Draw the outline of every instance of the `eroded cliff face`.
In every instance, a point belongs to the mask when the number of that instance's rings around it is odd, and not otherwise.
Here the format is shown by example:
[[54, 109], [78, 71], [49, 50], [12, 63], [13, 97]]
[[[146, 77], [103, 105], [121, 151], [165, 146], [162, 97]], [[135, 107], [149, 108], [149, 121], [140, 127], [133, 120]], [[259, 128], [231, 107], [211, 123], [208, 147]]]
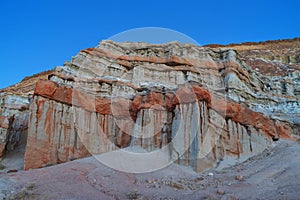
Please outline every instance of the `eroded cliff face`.
[[256, 95], [246, 90], [241, 94], [239, 90], [244, 90], [239, 86], [244, 84], [234, 77], [231, 80], [229, 86], [232, 91], [231, 98], [235, 99], [242, 102], [246, 102], [251, 108], [259, 112], [263, 112], [267, 116], [271, 118], [290, 122], [295, 134], [299, 133], [300, 117], [299, 103], [300, 85], [300, 59], [300, 41], [299, 37], [294, 39], [290, 39], [253, 43], [249, 42], [240, 44], [231, 44], [227, 46], [215, 45], [207, 45], [215, 49], [230, 48], [237, 50], [240, 58], [245, 64], [251, 68], [258, 78], [255, 82], [257, 82], [259, 87], [271, 96]]
[[25, 144], [27, 139], [28, 116], [29, 100], [27, 96], [20, 96], [9, 93], [0, 93], [1, 116], [0, 117], [0, 156], [1, 158], [6, 150], [12, 150], [20, 144]]
[[22, 82], [4, 89], [0, 90], [0, 157], [1, 159], [6, 151], [11, 151], [21, 145], [25, 145], [27, 141], [27, 137], [29, 116], [29, 108], [32, 96], [33, 96], [35, 85], [36, 82], [41, 79], [47, 79], [48, 75], [53, 71], [48, 71], [29, 77], [25, 78]]
[[[75, 159], [125, 148], [137, 146], [148, 152], [167, 149], [168, 159], [192, 167], [198, 172], [217, 165], [221, 160], [246, 158], [262, 151], [274, 141], [283, 137], [288, 138], [297, 133], [298, 122], [294, 118], [299, 115], [299, 81], [299, 74], [297, 70], [286, 76], [271, 77], [258, 73], [247, 65], [236, 50], [225, 48], [212, 48], [174, 43], [159, 45], [152, 45], [144, 43], [115, 43], [111, 41], [102, 41], [98, 47], [81, 51], [71, 61], [56, 69], [48, 78], [37, 83], [30, 109], [27, 146], [25, 158], [25, 170], [69, 161]], [[282, 82], [289, 83], [282, 87]]]

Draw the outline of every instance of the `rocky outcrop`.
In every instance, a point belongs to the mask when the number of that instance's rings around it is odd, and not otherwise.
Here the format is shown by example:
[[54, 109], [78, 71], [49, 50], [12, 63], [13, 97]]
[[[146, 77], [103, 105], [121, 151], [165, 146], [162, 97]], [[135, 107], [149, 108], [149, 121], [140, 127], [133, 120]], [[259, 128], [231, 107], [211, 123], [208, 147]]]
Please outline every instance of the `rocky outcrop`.
[[29, 100], [27, 96], [22, 96], [16, 95], [9, 93], [0, 93], [0, 103], [1, 107], [0, 120], [0, 156], [1, 158], [6, 150], [13, 150], [17, 146], [21, 144], [25, 144], [27, 139], [28, 116], [29, 114], [28, 110], [29, 106]]
[[245, 102], [251, 108], [256, 111], [261, 112], [273, 119], [289, 122], [293, 128], [294, 134], [298, 134], [300, 129], [299, 101], [300, 69], [300, 38], [296, 38], [292, 39], [280, 40], [254, 43], [249, 42], [240, 44], [231, 44], [227, 46], [215, 45], [207, 45], [215, 49], [230, 48], [235, 49], [238, 53], [241, 60], [254, 71], [250, 73], [254, 73], [256, 78], [251, 81], [258, 83], [257, 86], [270, 95], [267, 96], [255, 91], [250, 91], [245, 87], [243, 82], [236, 78], [235, 74], [227, 76], [228, 87], [231, 91], [229, 94], [230, 98], [234, 99], [241, 102]]
[[27, 141], [28, 122], [29, 116], [29, 108], [32, 96], [34, 92], [35, 84], [38, 80], [43, 79], [47, 79], [48, 75], [53, 71], [48, 71], [33, 76], [24, 78], [24, 80], [17, 84], [4, 89], [0, 90], [0, 159], [4, 156], [5, 151], [11, 151], [21, 145], [25, 145]]
[[[163, 149], [167, 149], [169, 153], [168, 159], [182, 164], [191, 166], [198, 172], [217, 165], [220, 161], [230, 158], [236, 159], [249, 157], [263, 150], [271, 144], [273, 140], [277, 140], [282, 137], [289, 138], [294, 130], [290, 127], [298, 124], [270, 114], [276, 108], [278, 112], [284, 113], [288, 105], [294, 106], [299, 104], [299, 95], [296, 90], [300, 84], [292, 79], [288, 87], [290, 92], [284, 92], [275, 85], [288, 77], [275, 78], [261, 75], [250, 68], [241, 58], [237, 51], [225, 48], [208, 48], [172, 43], [161, 45], [153, 45], [142, 43], [115, 43], [111, 41], [102, 41], [98, 47], [81, 51], [72, 60], [57, 68], [48, 78], [37, 83], [30, 109], [28, 139], [25, 160], [25, 169], [37, 168], [49, 165], [60, 163], [79, 158], [135, 146], [142, 148], [147, 152], [151, 152]], [[293, 116], [300, 114], [296, 109]]]
[[206, 47], [219, 48], [230, 48], [234, 49], [238, 51], [240, 55], [242, 60], [250, 67], [254, 70], [264, 75], [271, 76], [285, 76], [292, 72], [296, 71], [300, 69], [300, 47], [299, 49], [300, 42], [300, 38], [293, 38], [295, 39], [276, 40], [261, 42], [248, 42], [239, 44], [219, 45], [214, 44], [212, 45], [206, 45]]

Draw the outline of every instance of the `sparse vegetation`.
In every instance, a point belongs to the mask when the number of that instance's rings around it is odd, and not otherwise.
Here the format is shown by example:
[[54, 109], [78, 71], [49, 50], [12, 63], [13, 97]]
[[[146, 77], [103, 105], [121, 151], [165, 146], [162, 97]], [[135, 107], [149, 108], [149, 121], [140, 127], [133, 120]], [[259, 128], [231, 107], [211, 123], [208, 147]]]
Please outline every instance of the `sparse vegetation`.
[[28, 184], [27, 189], [32, 190], [36, 187], [36, 184], [33, 182], [32, 182]]
[[47, 163], [49, 164], [43, 164], [42, 167], [43, 168], [49, 167], [55, 165], [51, 163]]
[[183, 190], [184, 188], [182, 185], [176, 182], [172, 181], [170, 181], [168, 185], [170, 187], [174, 188], [176, 190]]
[[0, 164], [0, 170], [4, 170], [5, 168], [5, 167], [1, 162]]
[[33, 193], [33, 191], [36, 186], [37, 185], [33, 182], [29, 183], [28, 184], [28, 185], [19, 190], [11, 192], [5, 191], [6, 195], [5, 199], [10, 200], [26, 200], [39, 199], [37, 195]]
[[140, 195], [138, 192], [139, 191], [134, 190], [132, 191], [126, 195], [127, 199], [132, 200], [134, 200], [139, 199]]

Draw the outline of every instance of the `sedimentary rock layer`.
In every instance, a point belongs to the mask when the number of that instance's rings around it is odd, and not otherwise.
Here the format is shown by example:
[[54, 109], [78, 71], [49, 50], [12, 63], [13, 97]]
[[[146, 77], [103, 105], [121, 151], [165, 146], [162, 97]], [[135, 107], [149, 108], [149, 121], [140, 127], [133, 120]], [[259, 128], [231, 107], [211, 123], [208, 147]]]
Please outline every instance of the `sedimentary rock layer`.
[[[291, 103], [298, 103], [299, 95], [295, 92], [298, 85], [293, 81], [289, 87], [293, 93], [285, 94], [280, 88], [272, 90], [266, 89], [268, 84], [286, 79], [274, 80], [256, 73], [242, 61], [236, 51], [229, 49], [213, 49], [173, 43], [162, 45], [151, 45], [143, 43], [115, 43], [111, 41], [103, 41], [98, 47], [82, 51], [68, 63], [61, 67], [57, 67], [55, 72], [49, 76], [49, 80], [38, 81], [30, 109], [28, 141], [25, 158], [25, 169], [36, 168], [59, 163], [91, 155], [99, 154], [132, 146], [138, 146], [149, 152], [165, 148], [169, 149], [169, 160], [175, 160], [179, 163], [192, 166], [197, 172], [215, 166], [219, 161], [230, 158], [248, 157], [264, 150], [274, 140], [284, 137], [290, 137], [293, 132], [291, 124], [278, 118], [270, 117], [268, 109], [279, 104], [283, 107]], [[289, 102], [285, 101], [289, 94]]]
[[35, 84], [38, 80], [47, 79], [49, 74], [54, 72], [52, 71], [47, 71], [42, 73], [29, 77], [24, 78], [24, 80], [17, 84], [4, 89], [0, 90], [0, 158], [2, 158], [5, 152], [13, 150], [19, 146], [26, 144], [27, 139], [27, 135], [29, 112], [29, 108], [31, 99], [34, 92]]
[[0, 107], [1, 105], [0, 112], [0, 157], [4, 156], [5, 150], [11, 150], [15, 149], [19, 145], [26, 144], [27, 136], [28, 118], [29, 114], [28, 110], [29, 104], [29, 100], [27, 96], [21, 96], [10, 93], [3, 92], [5, 93], [0, 93]]

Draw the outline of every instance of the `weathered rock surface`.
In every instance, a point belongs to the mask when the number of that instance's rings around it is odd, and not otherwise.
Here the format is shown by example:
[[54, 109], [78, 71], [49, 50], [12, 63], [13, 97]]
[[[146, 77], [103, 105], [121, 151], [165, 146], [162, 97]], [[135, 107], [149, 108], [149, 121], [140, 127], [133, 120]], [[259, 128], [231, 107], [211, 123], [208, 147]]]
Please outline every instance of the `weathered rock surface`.
[[227, 47], [232, 48], [238, 51], [242, 58], [246, 63], [249, 66], [254, 70], [258, 71], [262, 74], [270, 76], [279, 75], [288, 75], [288, 73], [296, 71], [300, 69], [300, 48], [299, 50], [300, 42], [300, 38], [293, 38], [295, 39], [277, 40], [256, 43], [250, 42], [239, 44], [231, 44], [226, 46], [218, 45], [206, 45], [214, 48]]
[[53, 71], [49, 71], [29, 77], [25, 77], [23, 81], [17, 84], [4, 89], [0, 90], [0, 158], [3, 157], [6, 150], [10, 151], [15, 149], [18, 145], [26, 144], [27, 140], [27, 134], [29, 114], [29, 106], [34, 92], [35, 84], [38, 80], [43, 79], [47, 79], [48, 75]]
[[270, 95], [266, 97], [260, 93], [252, 92], [245, 88], [243, 83], [237, 79], [235, 75], [230, 75], [228, 78], [228, 86], [231, 91], [228, 95], [232, 98], [242, 102], [246, 102], [250, 107], [256, 111], [261, 112], [273, 119], [278, 119], [282, 121], [288, 121], [292, 126], [295, 134], [299, 133], [300, 117], [299, 95], [300, 75], [299, 71], [300, 69], [300, 38], [293, 39], [270, 41], [255, 43], [250, 42], [239, 44], [232, 44], [227, 46], [215, 45], [206, 45], [217, 49], [228, 48], [232, 48], [238, 51], [240, 59], [244, 61], [253, 71], [250, 73], [255, 73], [256, 78], [252, 80], [257, 86]]
[[299, 135], [300, 127], [300, 79], [299, 64], [300, 40], [296, 38], [291, 40], [273, 41], [254, 43], [235, 44], [227, 46], [213, 45], [202, 47], [172, 43], [161, 45], [152, 45], [144, 43], [115, 43], [111, 41], [102, 41], [98, 47], [83, 50], [70, 61], [52, 71], [48, 71], [25, 79], [20, 83], [0, 91], [0, 158], [7, 151], [13, 150], [18, 146], [27, 143], [25, 159], [25, 169], [37, 168], [64, 162], [91, 155], [100, 154], [130, 147], [141, 147], [147, 152], [166, 151], [168, 160], [191, 166], [198, 172], [220, 164], [221, 160], [245, 159], [262, 151], [274, 141], [283, 138], [290, 138], [294, 135]]
[[9, 150], [13, 150], [17, 145], [21, 144], [25, 144], [27, 139], [28, 115], [29, 115], [28, 109], [29, 105], [29, 100], [27, 96], [22, 96], [6, 93], [0, 93], [1, 116], [0, 119], [0, 157], [2, 157], [5, 151], [5, 149]]
[[[172, 43], [161, 45], [153, 45], [142, 43], [115, 43], [111, 41], [102, 41], [98, 47], [81, 51], [72, 60], [59, 67], [50, 75], [48, 80], [39, 81], [36, 86], [34, 95], [30, 108], [28, 139], [25, 160], [25, 169], [37, 168], [88, 156], [112, 151], [132, 146], [138, 146], [149, 152], [168, 148], [169, 160], [174, 160], [181, 164], [192, 166], [197, 172], [216, 166], [219, 162], [228, 158], [246, 158], [261, 152], [271, 144], [273, 139], [288, 138], [297, 133], [298, 122], [294, 118], [299, 115], [298, 71], [283, 77], [271, 77], [257, 73], [246, 64], [236, 50], [225, 48], [210, 48]], [[289, 81], [284, 88], [281, 83]]]

